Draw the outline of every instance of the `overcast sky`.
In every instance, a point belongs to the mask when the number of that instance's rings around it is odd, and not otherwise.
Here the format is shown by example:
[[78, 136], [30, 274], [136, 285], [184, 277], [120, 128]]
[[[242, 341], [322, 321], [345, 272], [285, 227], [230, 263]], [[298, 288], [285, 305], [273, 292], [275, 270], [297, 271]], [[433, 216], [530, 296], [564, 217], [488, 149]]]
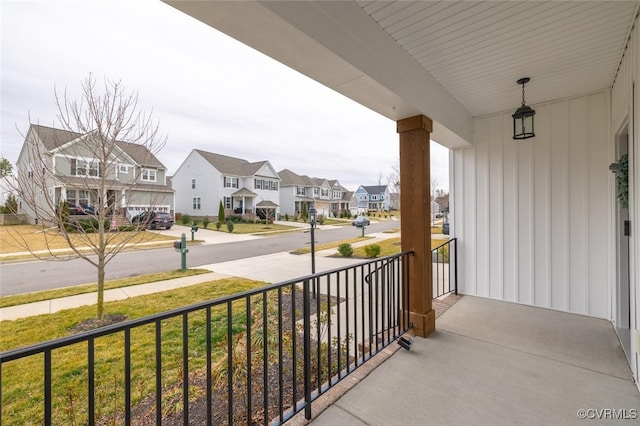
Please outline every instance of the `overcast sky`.
[[[15, 164], [30, 122], [58, 128], [54, 89], [78, 94], [81, 83], [92, 73], [100, 82], [105, 78], [120, 80], [129, 92], [138, 91], [140, 109], [151, 113], [168, 141], [158, 157], [172, 175], [193, 148], [254, 161], [268, 160], [277, 171], [287, 168], [299, 174], [337, 180], [351, 191], [362, 185], [385, 184], [399, 156], [395, 123], [165, 4], [150, 0], [110, 1], [0, 1], [1, 29], [1, 131], [0, 154]], [[446, 149], [432, 142], [432, 174], [441, 188], [448, 190], [448, 155]]]

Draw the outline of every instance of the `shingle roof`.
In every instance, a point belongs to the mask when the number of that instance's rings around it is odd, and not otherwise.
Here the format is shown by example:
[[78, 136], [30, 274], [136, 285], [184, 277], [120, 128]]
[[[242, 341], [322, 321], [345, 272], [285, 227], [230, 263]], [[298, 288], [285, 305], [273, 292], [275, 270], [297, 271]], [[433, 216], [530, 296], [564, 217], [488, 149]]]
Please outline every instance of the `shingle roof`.
[[280, 177], [281, 181], [281, 186], [296, 186], [313, 187], [317, 187], [321, 186], [325, 179], [317, 178], [312, 178], [308, 176], [304, 175], [299, 175], [289, 169], [285, 169], [277, 173]]
[[383, 193], [385, 192], [387, 187], [384, 185], [378, 185], [376, 186], [362, 186], [365, 191], [370, 194], [378, 194]]
[[65, 130], [48, 127], [40, 125], [31, 124], [31, 127], [39, 138], [47, 150], [51, 151], [75, 139], [79, 138], [82, 134]]
[[251, 163], [246, 160], [196, 149], [195, 151], [199, 154], [219, 171], [224, 174], [243, 176], [254, 176], [264, 165], [268, 163], [267, 161], [260, 161]]
[[[52, 151], [68, 143], [85, 135], [80, 133], [38, 125], [32, 124], [31, 127], [35, 132], [42, 143], [48, 151]], [[120, 141], [116, 141], [116, 145], [139, 165], [160, 168], [166, 168], [145, 145], [138, 144]]]
[[269, 200], [264, 200], [256, 204], [256, 207], [261, 208], [274, 208], [278, 207], [278, 204]]

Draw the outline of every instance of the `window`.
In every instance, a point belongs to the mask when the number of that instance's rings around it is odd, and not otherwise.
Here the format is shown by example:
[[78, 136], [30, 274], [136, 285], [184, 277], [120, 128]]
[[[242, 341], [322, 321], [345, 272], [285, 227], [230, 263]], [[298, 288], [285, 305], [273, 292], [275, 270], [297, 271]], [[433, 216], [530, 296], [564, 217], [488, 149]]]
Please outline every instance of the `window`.
[[226, 209], [231, 209], [232, 207], [232, 198], [230, 197], [224, 197], [224, 205]]
[[191, 182], [191, 188], [194, 189], [196, 188], [196, 179], [192, 179]]
[[81, 205], [85, 206], [89, 205], [89, 195], [88, 191], [84, 190], [67, 190], [66, 195], [67, 203], [70, 208]]
[[100, 171], [99, 162], [95, 161], [89, 161], [78, 159], [71, 159], [71, 175], [76, 176], [87, 176], [96, 177], [100, 176]]
[[142, 169], [141, 180], [147, 182], [155, 182], [156, 180], [156, 170], [154, 169]]
[[238, 178], [236, 177], [226, 177], [225, 175], [224, 180], [224, 187], [227, 188], [238, 188]]
[[275, 191], [278, 191], [278, 183], [277, 181], [273, 181], [271, 182], [272, 186], [271, 189]]
[[342, 198], [342, 194], [341, 191], [333, 191], [333, 198], [336, 199], [340, 199]]
[[260, 179], [255, 179], [254, 182], [254, 189], [262, 189], [263, 187], [263, 181]]
[[325, 188], [324, 187], [321, 191], [321, 196], [324, 197], [328, 197], [329, 193], [329, 190]]
[[317, 197], [318, 197], [319, 193], [319, 188], [314, 188], [313, 191], [314, 198]]
[[193, 200], [193, 209], [196, 210], [200, 210], [201, 208], [201, 198], [199, 197], [194, 197]]
[[305, 194], [305, 188], [303, 187], [296, 187], [296, 194], [299, 196], [304, 196]]
[[122, 164], [120, 164], [119, 167], [119, 172], [123, 174], [128, 174], [129, 170], [129, 169], [128, 165]]

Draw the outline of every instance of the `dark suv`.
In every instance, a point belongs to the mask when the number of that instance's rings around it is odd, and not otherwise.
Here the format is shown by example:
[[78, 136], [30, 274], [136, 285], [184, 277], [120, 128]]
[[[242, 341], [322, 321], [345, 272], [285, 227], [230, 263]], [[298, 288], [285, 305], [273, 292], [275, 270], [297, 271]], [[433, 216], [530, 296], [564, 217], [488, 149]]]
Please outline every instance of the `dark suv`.
[[174, 220], [171, 214], [165, 213], [154, 213], [150, 221], [148, 222], [147, 227], [151, 229], [156, 229], [160, 228], [169, 229], [174, 225]]
[[156, 229], [160, 228], [169, 229], [174, 225], [174, 220], [172, 216], [167, 213], [163, 213], [146, 211], [132, 218], [132, 224], [141, 224], [150, 229]]

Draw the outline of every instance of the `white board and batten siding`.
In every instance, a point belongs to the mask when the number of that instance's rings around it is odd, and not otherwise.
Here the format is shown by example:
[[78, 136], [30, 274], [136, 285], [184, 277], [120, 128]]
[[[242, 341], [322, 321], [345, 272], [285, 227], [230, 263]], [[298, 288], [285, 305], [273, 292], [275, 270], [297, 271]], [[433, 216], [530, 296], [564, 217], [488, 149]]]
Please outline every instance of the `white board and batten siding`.
[[610, 319], [611, 255], [613, 241], [608, 226], [612, 219], [613, 176], [608, 167], [613, 160], [610, 126], [609, 90], [534, 106], [536, 138], [517, 141], [512, 139], [513, 124], [510, 112], [475, 119], [474, 143], [472, 148], [455, 150], [452, 154], [454, 198], [453, 234], [460, 238], [459, 259], [460, 286], [463, 293]]

